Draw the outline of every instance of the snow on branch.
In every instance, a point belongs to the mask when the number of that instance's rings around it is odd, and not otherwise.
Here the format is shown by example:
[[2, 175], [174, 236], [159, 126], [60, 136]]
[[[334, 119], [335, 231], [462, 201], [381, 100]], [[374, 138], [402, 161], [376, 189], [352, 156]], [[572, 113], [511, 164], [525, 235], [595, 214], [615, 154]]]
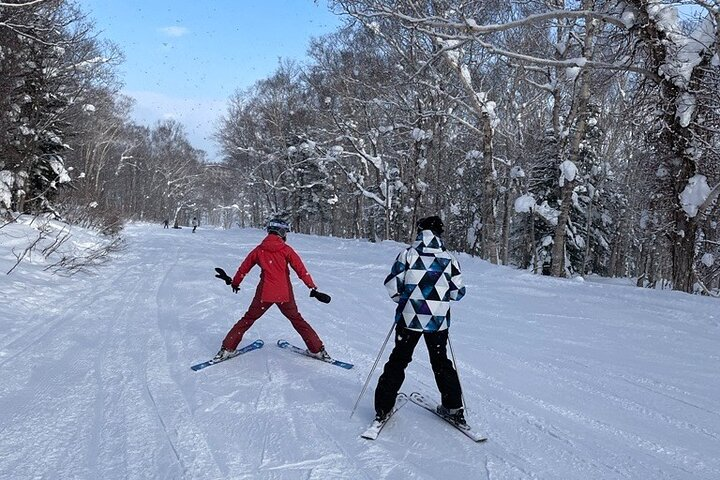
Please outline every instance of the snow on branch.
[[463, 22], [452, 21], [442, 17], [434, 16], [419, 18], [404, 14], [383, 5], [377, 13], [364, 13], [360, 15], [371, 17], [376, 16], [398, 18], [405, 22], [416, 25], [424, 25], [437, 28], [450, 28], [459, 31], [465, 31], [480, 35], [484, 35], [512, 29], [531, 24], [543, 22], [549, 20], [590, 18], [614, 25], [624, 30], [628, 27], [623, 21], [613, 16], [588, 10], [553, 10], [532, 15], [509, 23], [480, 25], [473, 19], [467, 19]]
[[650, 78], [657, 83], [661, 82], [661, 77], [657, 73], [647, 69], [626, 64], [613, 64], [595, 61], [584, 58], [576, 58], [564, 60], [556, 60], [519, 53], [497, 47], [489, 43], [476, 39], [479, 45], [489, 52], [526, 63], [548, 66], [569, 68], [578, 67], [584, 67], [609, 70], [627, 71], [639, 73]]
[[34, 5], [42, 2], [46, 0], [32, 0], [22, 3], [14, 3], [0, 2], [0, 7], [24, 7]]
[[437, 40], [442, 40], [442, 52], [449, 57], [448, 51], [460, 47], [468, 41], [473, 41], [490, 53], [519, 61], [523, 63], [564, 68], [584, 67], [597, 69], [635, 72], [650, 78], [658, 84], [662, 77], [656, 72], [626, 63], [608, 63], [590, 60], [583, 58], [559, 60], [534, 56], [505, 49], [480, 38], [486, 35], [550, 20], [589, 18], [614, 25], [623, 30], [628, 30], [628, 22], [611, 15], [585, 10], [553, 10], [529, 16], [522, 19], [502, 24], [494, 24], [480, 25], [472, 19], [459, 22], [436, 16], [416, 17], [401, 13], [389, 7], [381, 6], [375, 10], [367, 12], [354, 11], [352, 16], [370, 18], [377, 17], [394, 18], [409, 24], [417, 30]]
[[566, 180], [569, 182], [573, 182], [577, 175], [578, 171], [577, 167], [573, 161], [566, 160], [561, 163], [560, 167], [561, 174], [559, 180], [559, 184], [561, 187], [564, 186]]
[[703, 60], [704, 55], [712, 49], [716, 41], [716, 28], [713, 24], [712, 17], [708, 16], [700, 22], [696, 28], [689, 35], [683, 32], [678, 15], [677, 8], [664, 5], [650, 4], [647, 8], [648, 16], [652, 19], [659, 30], [664, 32], [667, 38], [666, 45], [667, 56], [664, 64], [660, 66], [659, 73], [670, 80], [679, 88], [685, 91], [688, 87], [694, 70]]
[[[696, 174], [689, 179], [686, 186], [679, 196], [683, 211], [691, 218], [696, 216], [702, 207], [709, 203], [708, 202], [713, 192], [707, 184], [707, 178], [703, 175]], [[715, 189], [717, 195], [718, 186]]]

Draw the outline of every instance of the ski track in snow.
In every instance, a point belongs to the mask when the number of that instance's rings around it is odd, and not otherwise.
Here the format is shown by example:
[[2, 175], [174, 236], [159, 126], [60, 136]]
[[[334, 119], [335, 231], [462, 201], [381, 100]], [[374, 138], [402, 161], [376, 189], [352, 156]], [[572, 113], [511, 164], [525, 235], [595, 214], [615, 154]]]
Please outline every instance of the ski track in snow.
[[[301, 340], [277, 309], [272, 309], [247, 332], [242, 345], [262, 337], [265, 347], [196, 373], [188, 367], [215, 354], [227, 330], [246, 310], [258, 281], [256, 269], [246, 280], [237, 296], [212, 276], [215, 265], [233, 273], [242, 259], [265, 235], [260, 230], [164, 230], [154, 225], [130, 225], [126, 230], [128, 248], [95, 276], [56, 277], [29, 266], [0, 281], [3, 291], [11, 294], [0, 303], [9, 327], [0, 334], [0, 479], [48, 478], [157, 479], [693, 479], [720, 479], [720, 366], [717, 300], [633, 288], [601, 281], [578, 282], [540, 277], [459, 255], [469, 293], [454, 305], [451, 335], [471, 425], [490, 439], [477, 445], [430, 413], [408, 404], [393, 417], [375, 442], [358, 437], [373, 418], [372, 398], [375, 384], [392, 346], [391, 339], [353, 418], [348, 417], [393, 319], [394, 307], [381, 284], [402, 244], [290, 235], [289, 242], [300, 254], [319, 287], [334, 297], [327, 306], [308, 298], [308, 289], [292, 276], [300, 311], [318, 332], [332, 356], [356, 364], [348, 371], [288, 352], [274, 345], [279, 337], [301, 346]], [[402, 391], [421, 391], [438, 399], [424, 343], [419, 343]]]

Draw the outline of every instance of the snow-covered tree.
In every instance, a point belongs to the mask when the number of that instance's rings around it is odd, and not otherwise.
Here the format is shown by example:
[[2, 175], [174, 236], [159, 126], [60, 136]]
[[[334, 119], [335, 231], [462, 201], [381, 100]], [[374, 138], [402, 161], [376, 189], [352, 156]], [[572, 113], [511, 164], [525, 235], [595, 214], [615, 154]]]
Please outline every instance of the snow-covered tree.
[[3, 197], [5, 207], [25, 212], [34, 212], [54, 209], [52, 200], [60, 184], [68, 183], [72, 180], [65, 164], [65, 155], [68, 150], [71, 137], [79, 133], [76, 129], [76, 120], [83, 97], [90, 88], [105, 81], [108, 74], [109, 59], [105, 51], [93, 38], [91, 29], [75, 6], [59, 0], [49, 0], [42, 2], [29, 2], [22, 5], [0, 5], [0, 104], [4, 114], [1, 123], [3, 139], [0, 168], [3, 172], [3, 191], [9, 192], [10, 206]]
[[720, 180], [717, 176], [720, 153], [718, 149], [717, 110], [712, 107], [712, 95], [717, 98], [717, 81], [719, 73], [717, 12], [710, 8], [706, 14], [686, 30], [679, 20], [677, 7], [659, 1], [636, 0], [628, 2], [628, 15], [632, 17], [634, 30], [641, 43], [641, 50], [638, 55], [647, 70], [655, 72], [654, 81], [643, 86], [652, 92], [651, 100], [652, 112], [647, 125], [646, 145], [654, 157], [649, 169], [656, 181], [655, 194], [650, 205], [651, 215], [657, 215], [664, 227], [664, 235], [668, 238], [671, 258], [673, 288], [690, 292], [695, 288], [696, 279], [695, 270], [699, 257], [698, 232], [712, 210], [717, 211], [716, 201]]

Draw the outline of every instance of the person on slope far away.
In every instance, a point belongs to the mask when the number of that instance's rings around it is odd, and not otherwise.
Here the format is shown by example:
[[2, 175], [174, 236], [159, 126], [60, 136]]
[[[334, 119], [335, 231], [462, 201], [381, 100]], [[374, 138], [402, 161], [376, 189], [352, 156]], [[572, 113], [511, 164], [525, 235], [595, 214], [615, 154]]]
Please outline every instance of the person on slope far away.
[[289, 227], [282, 219], [273, 219], [265, 226], [268, 234], [258, 246], [250, 252], [239, 267], [231, 283], [233, 291], [237, 293], [244, 278], [256, 264], [261, 267], [260, 280], [253, 299], [246, 313], [228, 332], [219, 351], [213, 359], [220, 360], [232, 355], [241, 341], [244, 334], [272, 305], [276, 305], [300, 335], [305, 343], [309, 353], [321, 359], [329, 358], [322, 342], [315, 331], [303, 318], [299, 312], [295, 301], [289, 274], [290, 265], [306, 286], [313, 290], [312, 297], [317, 287], [297, 253], [285, 242]]
[[451, 416], [458, 424], [465, 424], [460, 383], [456, 370], [447, 356], [448, 329], [450, 322], [450, 300], [459, 300], [466, 294], [458, 261], [444, 246], [440, 236], [443, 232], [443, 222], [438, 216], [432, 216], [418, 220], [416, 241], [408, 248], [399, 254], [384, 282], [392, 300], [397, 303], [395, 319], [395, 345], [380, 377], [375, 392], [376, 420], [382, 421], [392, 410], [398, 392], [405, 378], [405, 369], [411, 361], [414, 350], [421, 337], [425, 340], [436, 383], [441, 395], [441, 405], [437, 406], [440, 413]]

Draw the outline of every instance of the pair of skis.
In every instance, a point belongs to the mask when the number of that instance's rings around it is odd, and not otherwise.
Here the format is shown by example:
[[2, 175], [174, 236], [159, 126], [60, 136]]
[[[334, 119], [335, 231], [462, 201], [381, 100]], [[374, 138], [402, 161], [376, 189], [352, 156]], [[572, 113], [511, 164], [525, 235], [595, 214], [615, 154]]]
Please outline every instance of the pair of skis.
[[381, 421], [373, 420], [372, 424], [361, 434], [362, 438], [373, 440], [377, 438], [380, 432], [392, 416], [410, 400], [413, 403], [420, 406], [433, 413], [460, 431], [475, 442], [482, 442], [488, 440], [486, 437], [474, 431], [469, 425], [456, 422], [452, 417], [439, 413], [437, 409], [438, 405], [428, 399], [420, 393], [416, 392], [412, 392], [409, 397], [405, 394], [401, 392], [397, 396], [395, 405], [391, 412]]
[[[329, 358], [318, 358], [301, 348], [291, 344], [285, 340], [277, 340], [277, 346], [281, 348], [289, 350], [295, 353], [310, 357], [342, 368], [349, 369], [353, 368], [353, 364], [328, 357]], [[217, 360], [213, 359], [191, 366], [192, 371], [197, 371], [224, 361], [231, 359], [248, 352], [262, 348], [264, 342], [259, 339], [242, 348], [235, 351], [231, 356]]]
[[[394, 414], [409, 401], [419, 405], [442, 419], [476, 442], [487, 441], [486, 437], [474, 431], [466, 424], [459, 424], [450, 417], [437, 412], [437, 405], [418, 392], [412, 392], [409, 397], [402, 392], [398, 394], [393, 410], [381, 421], [374, 420], [367, 430], [361, 434], [362, 438], [373, 440], [377, 438], [383, 428]], [[303, 349], [281, 339], [277, 341], [277, 346], [305, 356], [347, 369], [353, 368], [353, 364], [330, 358], [317, 358]], [[264, 346], [263, 340], [259, 339], [238, 350], [232, 355], [223, 359], [217, 360], [212, 359], [192, 366], [194, 372], [228, 360], [251, 351], [259, 349]]]

